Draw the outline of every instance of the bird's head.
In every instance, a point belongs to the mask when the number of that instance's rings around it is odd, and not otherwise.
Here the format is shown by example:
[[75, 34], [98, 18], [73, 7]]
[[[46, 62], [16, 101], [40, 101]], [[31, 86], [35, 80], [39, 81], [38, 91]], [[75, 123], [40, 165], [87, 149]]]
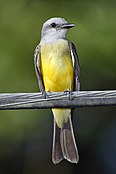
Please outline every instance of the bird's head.
[[65, 39], [67, 31], [67, 29], [74, 27], [75, 25], [71, 23], [69, 23], [63, 18], [52, 18], [48, 20], [43, 24], [41, 36], [41, 43], [42, 41], [45, 42], [55, 41], [59, 39]]

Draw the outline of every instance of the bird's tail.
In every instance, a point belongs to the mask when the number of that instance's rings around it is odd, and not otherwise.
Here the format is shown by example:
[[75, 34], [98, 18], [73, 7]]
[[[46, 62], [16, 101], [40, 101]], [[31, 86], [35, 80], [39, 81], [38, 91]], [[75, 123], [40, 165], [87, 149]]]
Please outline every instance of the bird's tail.
[[52, 159], [53, 163], [58, 163], [63, 159], [65, 159], [72, 163], [77, 163], [79, 159], [78, 151], [77, 148], [74, 136], [72, 124], [71, 116], [70, 116], [67, 123], [65, 123], [61, 129], [58, 127], [54, 119], [54, 129], [53, 142]]

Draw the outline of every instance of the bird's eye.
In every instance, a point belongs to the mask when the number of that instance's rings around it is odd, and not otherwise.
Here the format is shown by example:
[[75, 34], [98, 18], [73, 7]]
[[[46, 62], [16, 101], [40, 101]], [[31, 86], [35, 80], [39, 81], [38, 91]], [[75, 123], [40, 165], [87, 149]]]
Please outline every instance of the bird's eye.
[[56, 27], [56, 23], [52, 23], [51, 25], [54, 29]]

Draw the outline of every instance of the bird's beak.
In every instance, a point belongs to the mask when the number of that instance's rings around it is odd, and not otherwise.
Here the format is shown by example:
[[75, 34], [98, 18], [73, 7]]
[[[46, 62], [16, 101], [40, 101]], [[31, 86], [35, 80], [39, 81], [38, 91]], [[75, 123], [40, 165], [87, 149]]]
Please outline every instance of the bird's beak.
[[71, 23], [66, 23], [62, 25], [61, 28], [65, 29], [69, 29], [70, 28], [75, 27], [75, 24]]

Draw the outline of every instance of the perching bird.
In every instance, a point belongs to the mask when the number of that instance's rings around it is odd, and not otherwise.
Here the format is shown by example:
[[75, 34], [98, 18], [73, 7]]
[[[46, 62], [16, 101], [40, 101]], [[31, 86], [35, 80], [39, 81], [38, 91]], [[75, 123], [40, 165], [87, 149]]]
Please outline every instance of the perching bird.
[[[35, 50], [34, 59], [35, 68], [40, 90], [44, 93], [48, 91], [52, 92], [73, 91], [78, 91], [80, 87], [79, 80], [79, 75], [80, 71], [78, 57], [74, 44], [65, 39], [67, 38], [66, 37], [67, 29], [74, 27], [75, 25], [67, 22], [65, 19], [61, 18], [52, 18], [48, 20], [43, 24], [41, 35], [41, 39]], [[63, 159], [65, 159], [72, 163], [77, 163], [79, 159], [78, 151], [77, 148], [74, 136], [72, 124], [72, 109], [64, 109], [59, 108], [55, 109], [52, 109], [52, 110], [54, 117], [54, 130], [53, 141], [52, 160], [54, 164], [58, 163]]]

